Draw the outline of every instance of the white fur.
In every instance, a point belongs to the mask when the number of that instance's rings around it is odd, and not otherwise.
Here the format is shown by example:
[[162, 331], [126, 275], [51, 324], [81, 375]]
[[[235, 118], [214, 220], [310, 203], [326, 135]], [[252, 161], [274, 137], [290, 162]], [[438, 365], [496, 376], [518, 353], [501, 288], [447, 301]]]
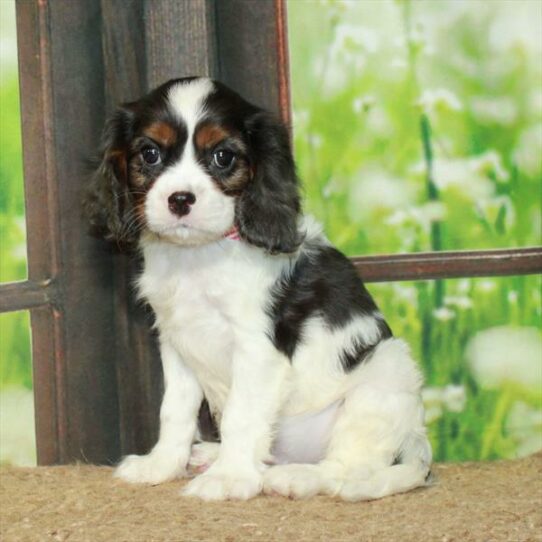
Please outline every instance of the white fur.
[[179, 119], [185, 122], [189, 131], [192, 134], [199, 118], [203, 115], [203, 103], [205, 99], [213, 90], [213, 84], [211, 80], [206, 78], [197, 78], [188, 83], [180, 83], [174, 86], [169, 90], [168, 99], [172, 109]]
[[[381, 341], [369, 360], [347, 373], [341, 366], [338, 355], [358, 337], [373, 345], [380, 337], [377, 314], [357, 317], [338, 329], [330, 329], [320, 316], [314, 316], [304, 323], [302, 338], [291, 361], [273, 346], [269, 317], [270, 289], [281, 276], [290, 270], [301, 253], [309, 254], [316, 239], [320, 245], [328, 243], [312, 220], [305, 220], [306, 240], [296, 255], [271, 255], [242, 241], [222, 238], [233, 223], [234, 199], [221, 193], [197, 163], [190, 143], [178, 162], [161, 175], [148, 193], [145, 210], [149, 230], [140, 241], [146, 265], [137, 285], [140, 293], [155, 309], [165, 380], [165, 392], [161, 409], [159, 441], [148, 455], [125, 457], [115, 475], [130, 482], [157, 483], [193, 472], [202, 472], [187, 485], [183, 493], [209, 500], [252, 497], [262, 491], [303, 498], [318, 493], [337, 494], [348, 500], [375, 498], [423, 485], [432, 457], [423, 426], [423, 410], [419, 397], [421, 378], [404, 342], [395, 339]], [[203, 79], [175, 87], [169, 92], [170, 105], [187, 126], [189, 143], [212, 85]], [[221, 446], [194, 445], [197, 411], [204, 395], [220, 424]], [[168, 211], [167, 198], [172, 192], [187, 190], [197, 195], [190, 214], [179, 218]], [[399, 452], [402, 465], [391, 465]]]

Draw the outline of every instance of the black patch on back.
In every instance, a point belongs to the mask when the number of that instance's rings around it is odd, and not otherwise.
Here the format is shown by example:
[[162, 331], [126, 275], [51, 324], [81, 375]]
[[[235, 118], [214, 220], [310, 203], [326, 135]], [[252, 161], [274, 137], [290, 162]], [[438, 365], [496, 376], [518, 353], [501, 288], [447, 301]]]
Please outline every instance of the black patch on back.
[[[309, 251], [299, 257], [290, 273], [282, 277], [272, 288], [272, 301], [267, 312], [272, 320], [272, 339], [276, 348], [291, 359], [302, 337], [303, 325], [309, 317], [320, 316], [332, 331], [345, 325], [354, 317], [361, 315], [371, 315], [377, 310], [377, 306], [363, 284], [350, 260], [335, 248], [328, 246], [309, 246]], [[346, 370], [350, 370], [366, 357], [361, 346], [352, 352], [345, 353], [341, 360]], [[383, 338], [391, 336], [391, 330], [383, 320], [379, 320], [382, 324]]]
[[360, 364], [369, 360], [373, 354], [376, 347], [382, 340], [392, 337], [392, 333], [390, 328], [384, 320], [378, 318], [376, 319], [380, 334], [376, 342], [372, 344], [368, 344], [360, 338], [354, 339], [353, 344], [348, 348], [343, 349], [340, 355], [340, 361], [342, 366], [347, 373], [351, 371]]
[[372, 355], [377, 344], [365, 344], [363, 341], [356, 339], [350, 349], [344, 349], [340, 356], [340, 361], [342, 366], [346, 372], [349, 372], [361, 363], [368, 360]]

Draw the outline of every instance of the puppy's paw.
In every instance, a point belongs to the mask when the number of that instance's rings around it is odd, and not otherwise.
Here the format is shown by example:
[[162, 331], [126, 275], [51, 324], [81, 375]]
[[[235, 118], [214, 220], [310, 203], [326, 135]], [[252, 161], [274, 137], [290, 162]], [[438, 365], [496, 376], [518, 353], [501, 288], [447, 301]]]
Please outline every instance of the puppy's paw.
[[129, 455], [124, 458], [114, 472], [115, 477], [131, 483], [145, 483], [154, 485], [174, 479], [185, 474], [185, 462], [179, 459], [176, 455], [152, 451], [146, 455]]
[[214, 442], [200, 442], [192, 446], [187, 469], [190, 474], [200, 474], [206, 471], [217, 459], [220, 447], [220, 443]]
[[182, 494], [186, 496], [195, 496], [207, 501], [232, 499], [247, 500], [259, 494], [262, 488], [262, 475], [256, 471], [241, 471], [237, 472], [211, 468], [206, 472], [198, 476], [189, 483], [184, 489]]
[[289, 464], [285, 465], [279, 465], [270, 467], [264, 474], [264, 484], [263, 489], [265, 494], [272, 495], [279, 495], [291, 498], [308, 498], [324, 491], [324, 486], [320, 470], [317, 465], [301, 464]]

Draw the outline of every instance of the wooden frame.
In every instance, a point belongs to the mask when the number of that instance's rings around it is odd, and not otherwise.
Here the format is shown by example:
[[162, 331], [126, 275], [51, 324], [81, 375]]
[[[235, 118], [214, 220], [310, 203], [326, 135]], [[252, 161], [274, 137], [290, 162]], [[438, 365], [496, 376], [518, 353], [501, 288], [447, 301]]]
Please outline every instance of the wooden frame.
[[18, 0], [17, 7], [29, 264], [29, 280], [0, 286], [0, 311], [31, 309], [38, 459], [39, 464], [63, 463], [78, 459], [93, 462], [115, 462], [123, 453], [147, 451], [156, 439], [156, 420], [161, 391], [161, 374], [148, 314], [134, 303], [131, 286], [134, 263], [101, 242], [90, 238], [80, 212], [81, 189], [87, 177], [85, 162], [89, 149], [96, 148], [105, 117], [116, 103], [133, 99], [165, 79], [195, 74], [208, 75], [221, 79], [250, 99], [288, 117], [287, 78], [284, 7], [281, 1], [221, 0]]
[[[122, 454], [147, 451], [156, 439], [156, 421], [161, 392], [161, 371], [147, 313], [134, 303], [130, 283], [136, 264], [87, 234], [79, 203], [87, 174], [84, 161], [90, 148], [96, 148], [104, 118], [116, 103], [133, 99], [167, 78], [198, 74], [219, 78], [251, 100], [279, 113], [289, 123], [290, 115], [285, 0], [17, 0], [17, 6], [29, 263], [29, 279], [23, 282], [0, 285], [0, 311], [31, 309], [38, 457], [39, 464], [65, 463], [76, 460], [104, 463], [115, 462]], [[353, 259], [366, 281], [430, 279], [449, 277], [535, 273], [542, 271], [542, 247], [513, 250], [373, 256]]]

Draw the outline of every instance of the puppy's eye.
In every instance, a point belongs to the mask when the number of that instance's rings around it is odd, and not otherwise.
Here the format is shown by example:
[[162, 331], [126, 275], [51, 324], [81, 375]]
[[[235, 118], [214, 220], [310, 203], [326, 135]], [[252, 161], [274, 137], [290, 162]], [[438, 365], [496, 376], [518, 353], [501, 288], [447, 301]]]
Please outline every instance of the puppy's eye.
[[147, 146], [142, 149], [141, 154], [143, 159], [147, 164], [152, 165], [157, 165], [161, 160], [160, 150], [156, 147], [151, 146]]
[[225, 169], [229, 167], [233, 164], [235, 158], [235, 154], [228, 150], [218, 150], [213, 153], [213, 162], [215, 166], [221, 169]]

